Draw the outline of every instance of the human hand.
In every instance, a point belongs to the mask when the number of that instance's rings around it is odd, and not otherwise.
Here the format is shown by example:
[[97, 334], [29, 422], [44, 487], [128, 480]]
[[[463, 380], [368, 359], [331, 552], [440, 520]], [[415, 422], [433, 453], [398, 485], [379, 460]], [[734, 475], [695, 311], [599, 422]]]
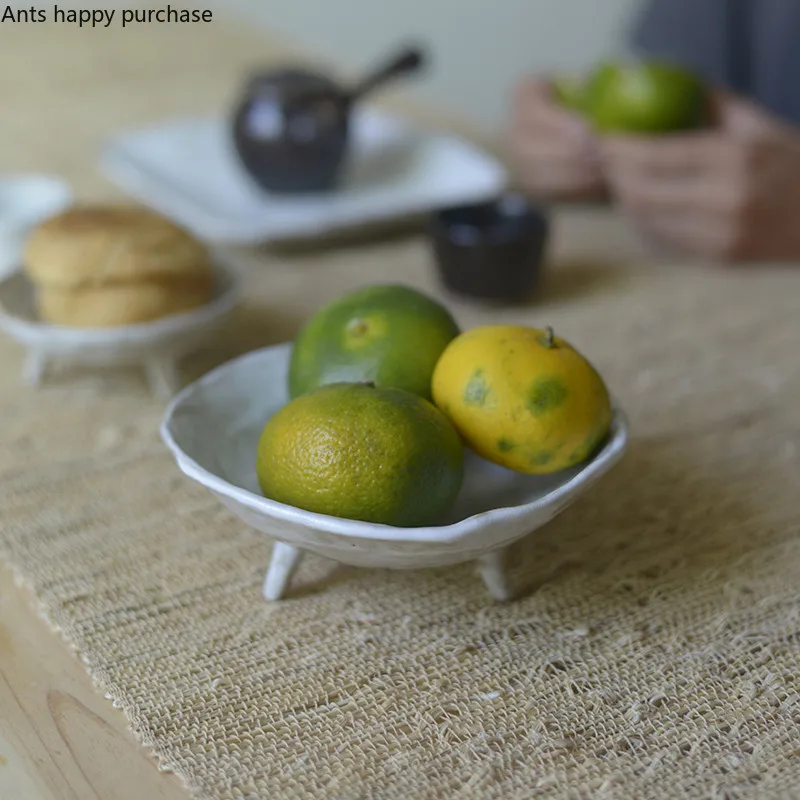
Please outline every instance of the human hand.
[[563, 200], [591, 199], [604, 195], [604, 180], [597, 157], [596, 142], [580, 116], [562, 107], [552, 96], [549, 80], [529, 79], [518, 86], [514, 101], [510, 139], [511, 151], [519, 177], [525, 189], [533, 195], [546, 199]]
[[643, 233], [662, 243], [695, 255], [726, 262], [800, 260], [800, 130], [785, 124], [752, 103], [724, 92], [715, 97], [717, 128], [656, 138], [609, 138], [602, 145], [606, 177], [615, 196]]

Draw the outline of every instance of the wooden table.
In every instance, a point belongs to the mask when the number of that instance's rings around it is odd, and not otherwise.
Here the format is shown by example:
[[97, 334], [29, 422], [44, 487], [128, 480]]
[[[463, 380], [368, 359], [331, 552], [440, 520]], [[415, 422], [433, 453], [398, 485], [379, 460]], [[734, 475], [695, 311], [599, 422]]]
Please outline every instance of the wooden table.
[[[119, 128], [146, 123], [176, 113], [203, 113], [225, 107], [243, 72], [266, 59], [277, 60], [292, 52], [285, 46], [231, 24], [215, 21], [213, 25], [188, 27], [145, 26], [124, 36], [112, 27], [104, 31], [80, 31], [69, 26], [17, 26], [0, 30], [0, 74], [23, 73], [16, 95], [4, 97], [4, 125], [0, 135], [0, 171], [53, 171], [72, 181], [81, 198], [113, 197], [116, 193], [94, 170], [93, 165], [99, 143]], [[26, 591], [16, 586], [10, 571], [0, 567], [0, 799], [9, 800], [155, 800], [188, 796], [175, 777], [159, 773], [150, 757], [132, 740], [121, 713], [94, 690], [80, 663], [38, 616]], [[630, 253], [630, 244], [613, 221], [595, 211], [568, 213], [557, 225], [555, 251], [566, 259], [594, 259], [600, 238], [606, 255]], [[404, 101], [390, 103], [429, 125], [435, 118]], [[456, 122], [434, 115], [439, 126], [453, 127]], [[51, 124], [59, 119], [57, 134]]]
[[38, 617], [25, 591], [15, 586], [10, 571], [6, 569], [0, 575], [0, 797], [6, 800], [175, 800], [187, 796], [176, 777], [160, 773], [147, 753], [137, 745], [127, 731], [125, 719], [107, 700], [95, 691], [81, 664]]

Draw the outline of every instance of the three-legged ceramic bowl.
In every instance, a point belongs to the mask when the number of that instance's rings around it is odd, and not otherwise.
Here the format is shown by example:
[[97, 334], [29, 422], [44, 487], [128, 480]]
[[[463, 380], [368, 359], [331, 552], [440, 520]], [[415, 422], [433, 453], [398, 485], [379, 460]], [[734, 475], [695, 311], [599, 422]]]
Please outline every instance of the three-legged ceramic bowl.
[[215, 267], [214, 294], [209, 302], [195, 309], [143, 323], [107, 328], [82, 328], [47, 324], [38, 319], [35, 308], [33, 286], [23, 271], [15, 271], [0, 279], [0, 328], [26, 348], [27, 353], [22, 376], [27, 385], [38, 386], [45, 379], [48, 367], [55, 362], [66, 362], [94, 367], [118, 366], [134, 364], [144, 368], [152, 392], [156, 397], [171, 398], [180, 387], [177, 375], [177, 366], [180, 359], [202, 347], [223, 325], [238, 303], [240, 282], [235, 269], [218, 261]]
[[548, 522], [612, 468], [627, 449], [628, 431], [625, 415], [616, 409], [609, 439], [592, 460], [580, 466], [551, 476], [526, 476], [500, 467], [467, 452], [464, 486], [450, 515], [435, 527], [405, 528], [348, 520], [306, 511], [265, 498], [259, 490], [255, 469], [256, 450], [261, 431], [270, 417], [288, 401], [286, 382], [292, 344], [284, 344], [251, 352], [214, 369], [179, 393], [168, 406], [160, 432], [182, 472], [212, 491], [239, 519], [277, 540], [262, 590], [266, 600], [281, 599], [304, 552], [310, 551], [339, 562], [363, 567], [404, 568], [434, 567], [474, 560], [489, 593], [497, 600], [508, 600], [511, 595], [503, 566], [502, 553], [510, 544]]

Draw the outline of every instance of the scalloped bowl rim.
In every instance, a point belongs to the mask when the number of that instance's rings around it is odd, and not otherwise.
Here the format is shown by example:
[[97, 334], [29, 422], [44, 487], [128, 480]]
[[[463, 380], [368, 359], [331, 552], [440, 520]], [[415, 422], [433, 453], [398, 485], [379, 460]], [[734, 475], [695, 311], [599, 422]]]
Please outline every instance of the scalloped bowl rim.
[[221, 373], [250, 359], [255, 360], [268, 351], [291, 348], [291, 341], [250, 352], [221, 364], [181, 390], [169, 403], [160, 426], [160, 435], [183, 473], [215, 493], [262, 515], [329, 533], [366, 540], [442, 543], [453, 542], [477, 532], [493, 524], [545, 512], [565, 498], [578, 495], [582, 489], [611, 469], [623, 456], [629, 440], [629, 425], [626, 413], [615, 403], [610, 435], [599, 452], [568, 480], [543, 496], [524, 504], [499, 507], [477, 513], [448, 525], [406, 528], [341, 518], [305, 510], [264, 497], [229, 482], [208, 470], [186, 454], [173, 438], [170, 426], [176, 411], [184, 401], [205, 384], [218, 380]]

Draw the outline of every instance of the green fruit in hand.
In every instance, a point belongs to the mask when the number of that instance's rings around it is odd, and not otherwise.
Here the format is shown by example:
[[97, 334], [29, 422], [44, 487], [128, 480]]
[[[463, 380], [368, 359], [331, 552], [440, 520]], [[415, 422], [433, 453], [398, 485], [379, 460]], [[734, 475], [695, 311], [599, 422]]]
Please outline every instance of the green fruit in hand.
[[577, 77], [569, 75], [555, 75], [551, 82], [551, 89], [555, 98], [559, 102], [565, 107], [574, 111], [583, 112], [586, 101], [586, 86], [584, 81]]
[[369, 384], [344, 383], [324, 386], [295, 399], [279, 410], [265, 425], [258, 444], [256, 470], [259, 484], [265, 497], [309, 511], [344, 518], [405, 527], [417, 527], [435, 523], [452, 508], [463, 480], [463, 444], [453, 425], [433, 404], [415, 394], [395, 389], [381, 389]]
[[401, 389], [431, 399], [431, 379], [436, 362], [446, 346], [460, 332], [457, 324], [445, 307], [417, 290], [402, 285], [373, 285], [349, 293], [317, 312], [302, 329], [294, 342], [289, 371], [289, 395], [294, 398], [323, 385], [341, 382], [374, 382], [377, 386]]
[[603, 86], [615, 72], [616, 68], [611, 62], [601, 62], [586, 77], [579, 77], [574, 75], [556, 74], [551, 82], [551, 89], [555, 98], [565, 107], [583, 114], [590, 114], [592, 105], [592, 100], [601, 90]]
[[707, 104], [707, 96], [703, 82], [691, 72], [664, 62], [649, 61], [630, 65], [605, 63], [596, 69], [589, 80], [586, 93], [586, 111], [593, 127], [599, 133], [663, 134], [696, 128], [704, 123]]
[[619, 70], [619, 66], [611, 61], [602, 61], [597, 63], [585, 80], [585, 99], [584, 108], [591, 113], [593, 105], [596, 101], [596, 98], [601, 96], [606, 86], [613, 81]]

